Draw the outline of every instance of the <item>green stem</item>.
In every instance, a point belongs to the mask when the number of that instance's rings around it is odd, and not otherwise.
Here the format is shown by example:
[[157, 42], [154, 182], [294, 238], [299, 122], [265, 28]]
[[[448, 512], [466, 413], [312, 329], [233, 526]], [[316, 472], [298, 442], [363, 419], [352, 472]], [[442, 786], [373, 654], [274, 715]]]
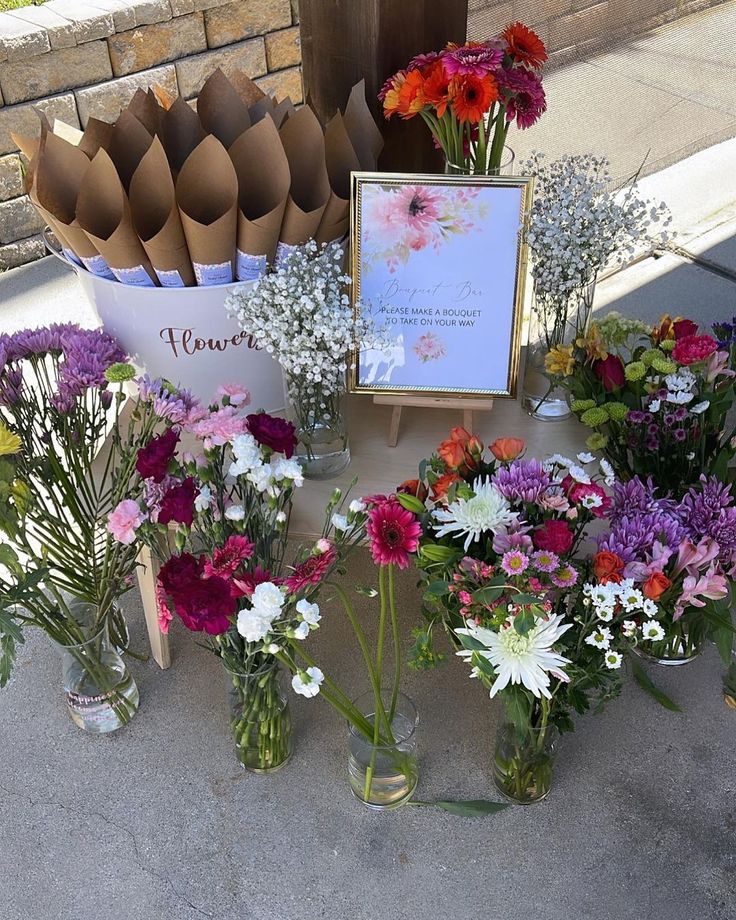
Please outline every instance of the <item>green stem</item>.
[[393, 725], [397, 705], [401, 676], [401, 646], [395, 598], [394, 571], [393, 563], [388, 564], [388, 584], [391, 624], [394, 649], [394, 677], [388, 721], [389, 726]]

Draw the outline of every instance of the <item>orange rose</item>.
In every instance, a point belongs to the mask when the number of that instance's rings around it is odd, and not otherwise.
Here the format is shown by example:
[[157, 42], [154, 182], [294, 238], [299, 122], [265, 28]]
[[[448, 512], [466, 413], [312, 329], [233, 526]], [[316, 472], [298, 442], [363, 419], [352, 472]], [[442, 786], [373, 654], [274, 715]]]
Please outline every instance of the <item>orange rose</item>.
[[412, 479], [410, 480], [406, 480], [399, 485], [396, 490], [399, 493], [405, 493], [417, 497], [420, 501], [424, 502], [428, 495], [428, 489], [419, 479]]
[[450, 470], [457, 470], [463, 465], [465, 458], [465, 448], [463, 444], [455, 440], [448, 439], [442, 442], [438, 449], [439, 456]]
[[642, 588], [644, 596], [656, 602], [662, 595], [672, 584], [671, 580], [661, 572], [653, 572], [644, 583]]
[[457, 426], [452, 428], [450, 434], [450, 440], [459, 442], [465, 445], [470, 441], [473, 436], [463, 426]]
[[522, 454], [525, 449], [525, 443], [521, 438], [507, 437], [503, 437], [495, 440], [489, 447], [494, 456], [500, 461], [512, 461]]
[[448, 491], [452, 484], [462, 482], [461, 476], [454, 472], [449, 472], [437, 479], [435, 483], [431, 486], [432, 494], [432, 499], [436, 502], [445, 502]]
[[623, 559], [615, 553], [607, 551], [603, 551], [596, 553], [593, 559], [593, 568], [596, 577], [601, 584], [606, 584], [610, 582], [619, 583], [622, 581], [623, 571], [625, 564]]

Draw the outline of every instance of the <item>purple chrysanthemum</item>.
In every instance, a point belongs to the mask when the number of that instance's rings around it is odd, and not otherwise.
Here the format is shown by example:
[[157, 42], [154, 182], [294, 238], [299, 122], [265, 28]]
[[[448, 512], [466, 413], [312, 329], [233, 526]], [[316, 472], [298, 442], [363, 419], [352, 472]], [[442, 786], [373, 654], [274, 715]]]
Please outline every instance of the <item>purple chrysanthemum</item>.
[[136, 381], [139, 391], [140, 398], [145, 401], [152, 401], [155, 414], [177, 425], [190, 425], [207, 414], [197, 398], [188, 389], [178, 389], [160, 378], [152, 380], [147, 374]]
[[508, 466], [499, 468], [493, 477], [492, 482], [499, 492], [510, 501], [519, 501], [531, 503], [536, 502], [552, 484], [551, 476], [544, 468], [541, 462], [536, 459], [523, 459], [515, 461]]
[[724, 484], [716, 476], [706, 477], [702, 475], [699, 486], [691, 487], [681, 501], [679, 511], [682, 523], [689, 537], [696, 543], [704, 537], [709, 537], [716, 541], [724, 554], [730, 555], [736, 552], [736, 506], [731, 490], [731, 484]]

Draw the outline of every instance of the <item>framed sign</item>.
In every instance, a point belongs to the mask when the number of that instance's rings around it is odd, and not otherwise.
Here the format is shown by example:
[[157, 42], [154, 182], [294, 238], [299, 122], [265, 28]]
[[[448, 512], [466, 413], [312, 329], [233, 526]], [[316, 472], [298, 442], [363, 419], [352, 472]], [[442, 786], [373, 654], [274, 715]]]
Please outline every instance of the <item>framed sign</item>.
[[453, 175], [413, 175], [353, 172], [351, 193], [352, 297], [381, 331], [386, 349], [362, 348], [356, 353], [351, 378], [351, 391], [376, 394], [469, 397], [515, 397], [518, 370], [524, 281], [526, 272], [526, 246], [523, 241], [523, 219], [530, 206], [532, 178]]

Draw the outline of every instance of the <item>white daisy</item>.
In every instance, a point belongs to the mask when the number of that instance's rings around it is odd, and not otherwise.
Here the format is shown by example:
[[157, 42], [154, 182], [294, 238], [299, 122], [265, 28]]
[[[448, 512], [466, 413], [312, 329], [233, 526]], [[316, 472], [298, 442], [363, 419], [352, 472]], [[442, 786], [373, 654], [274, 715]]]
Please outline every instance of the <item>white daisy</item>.
[[607, 650], [610, 646], [613, 636], [610, 630], [606, 627], [601, 627], [586, 637], [585, 643], [597, 648]]
[[600, 470], [604, 477], [604, 481], [609, 488], [615, 484], [615, 474], [612, 466], [609, 461], [604, 458], [601, 459], [599, 464]]
[[666, 402], [677, 405], [683, 405], [689, 403], [694, 397], [694, 393], [684, 390], [681, 390], [672, 392], [668, 391], [666, 398]]
[[595, 455], [589, 452], [582, 452], [577, 454], [577, 459], [581, 464], [585, 465], [592, 462], [595, 458]]
[[600, 495], [593, 493], [588, 493], [582, 498], [581, 504], [587, 509], [591, 509], [602, 506], [603, 500]]
[[552, 698], [549, 690], [550, 674], [566, 683], [569, 679], [561, 668], [571, 661], [553, 650], [553, 645], [573, 624], [563, 622], [563, 616], [556, 614], [545, 619], [538, 618], [535, 626], [523, 635], [517, 632], [512, 621], [508, 621], [498, 632], [470, 623], [467, 628], [458, 628], [455, 633], [470, 636], [486, 648], [475, 651], [464, 649], [456, 653], [467, 660], [476, 653], [493, 664], [497, 677], [489, 692], [492, 698], [509, 684], [521, 684], [538, 697]]
[[642, 601], [641, 609], [644, 614], [650, 618], [656, 617], [658, 610], [658, 606], [651, 598], [647, 598]]
[[459, 536], [466, 535], [464, 549], [467, 551], [471, 543], [480, 537], [483, 532], [505, 533], [508, 527], [518, 516], [518, 512], [510, 511], [510, 503], [487, 478], [485, 482], [479, 477], [473, 484], [473, 498], [455, 500], [445, 509], [436, 509], [433, 514], [440, 523], [432, 526], [436, 529], [438, 538], [450, 534]]
[[627, 637], [631, 638], [636, 634], [637, 626], [636, 621], [632, 620], [624, 620], [622, 626], [623, 634]]
[[695, 405], [690, 407], [690, 412], [696, 414], [701, 414], [709, 408], [710, 404], [710, 400], [704, 400]]
[[599, 605], [595, 610], [597, 617], [604, 622], [610, 622], [613, 618], [615, 611], [614, 606], [604, 605]]
[[568, 467], [568, 473], [576, 482], [584, 484], [590, 484], [591, 480], [590, 476], [585, 471], [582, 467], [576, 464], [573, 464]]
[[642, 592], [639, 589], [631, 588], [624, 591], [619, 591], [619, 598], [624, 609], [629, 612], [634, 610], [641, 609], [644, 599]]
[[665, 637], [665, 632], [661, 625], [655, 620], [648, 620], [642, 625], [641, 629], [644, 639], [651, 641], [659, 641]]
[[622, 655], [619, 653], [608, 649], [604, 657], [605, 664], [608, 669], [620, 669], [622, 662]]
[[647, 407], [649, 411], [653, 413], [657, 413], [660, 409], [661, 405], [661, 399], [654, 399], [650, 401]]

